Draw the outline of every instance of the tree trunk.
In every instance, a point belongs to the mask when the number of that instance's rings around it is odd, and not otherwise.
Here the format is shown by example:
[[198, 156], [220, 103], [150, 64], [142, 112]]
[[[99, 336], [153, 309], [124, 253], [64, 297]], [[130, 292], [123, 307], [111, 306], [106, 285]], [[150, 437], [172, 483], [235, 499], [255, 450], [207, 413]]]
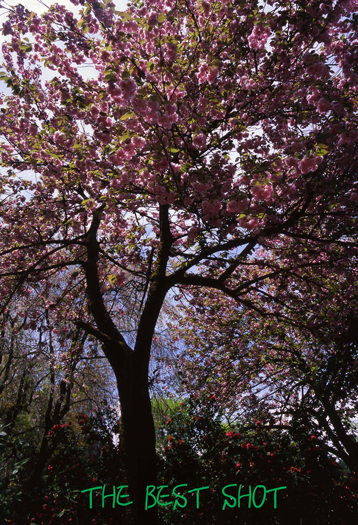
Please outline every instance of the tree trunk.
[[[121, 437], [124, 455], [125, 466], [128, 482], [130, 499], [133, 503], [127, 507], [129, 523], [137, 525], [157, 525], [157, 506], [145, 510], [146, 494], [146, 488], [150, 485], [157, 485], [155, 437], [155, 432], [148, 386], [148, 374], [133, 352], [126, 361], [126, 365], [117, 372], [117, 381], [121, 407], [122, 433]], [[152, 498], [148, 503], [152, 505]]]
[[[122, 429], [122, 444], [130, 498], [133, 503], [127, 507], [130, 525], [157, 525], [157, 506], [153, 505], [146, 510], [146, 486], [157, 484], [156, 465], [155, 432], [150, 400], [148, 380], [151, 346], [155, 328], [166, 294], [171, 286], [166, 277], [166, 269], [172, 238], [169, 225], [168, 205], [160, 206], [160, 222], [162, 230], [161, 243], [151, 276], [150, 274], [151, 262], [149, 267], [147, 277], [148, 293], [139, 322], [135, 346], [133, 351], [127, 344], [123, 336], [117, 328], [106, 307], [101, 289], [97, 265], [99, 257], [99, 245], [97, 237], [101, 214], [105, 207], [105, 204], [93, 213], [93, 221], [88, 232], [87, 261], [84, 265], [87, 285], [88, 306], [98, 329], [80, 320], [76, 325], [101, 340], [103, 350], [116, 376], [121, 407]], [[154, 501], [151, 497], [151, 506]]]

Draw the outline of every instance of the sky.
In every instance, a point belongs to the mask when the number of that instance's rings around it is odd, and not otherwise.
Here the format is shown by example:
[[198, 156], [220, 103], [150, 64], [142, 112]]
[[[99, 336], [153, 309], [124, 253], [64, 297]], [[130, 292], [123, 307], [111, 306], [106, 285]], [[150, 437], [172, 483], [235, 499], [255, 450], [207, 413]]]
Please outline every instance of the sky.
[[[61, 0], [57, 1], [51, 0], [7, 0], [2, 2], [0, 2], [6, 6], [16, 6], [17, 4], [21, 4], [28, 9], [37, 13], [40, 14], [47, 10], [46, 5], [49, 7], [56, 3], [63, 5], [70, 10], [74, 10], [77, 8], [68, 0]], [[127, 0], [113, 0], [118, 10], [126, 10]]]

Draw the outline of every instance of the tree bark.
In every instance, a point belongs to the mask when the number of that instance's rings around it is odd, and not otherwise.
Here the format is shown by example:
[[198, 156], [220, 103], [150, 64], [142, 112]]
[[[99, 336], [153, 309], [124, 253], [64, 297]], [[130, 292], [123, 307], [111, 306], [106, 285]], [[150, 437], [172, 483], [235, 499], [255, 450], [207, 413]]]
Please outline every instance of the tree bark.
[[87, 286], [88, 307], [98, 328], [79, 320], [76, 324], [101, 341], [103, 350], [116, 376], [121, 408], [122, 432], [122, 444], [131, 505], [127, 507], [129, 525], [156, 525], [158, 512], [152, 497], [148, 502], [151, 507], [146, 509], [146, 490], [148, 485], [157, 486], [155, 431], [149, 393], [149, 365], [151, 348], [155, 327], [167, 292], [170, 287], [170, 283], [166, 276], [166, 269], [172, 238], [170, 232], [167, 205], [160, 207], [160, 221], [162, 233], [162, 240], [154, 266], [152, 275], [147, 275], [149, 289], [138, 327], [135, 348], [131, 349], [116, 326], [107, 309], [102, 295], [97, 265], [99, 257], [99, 244], [96, 238], [103, 207], [94, 212], [93, 221], [88, 233], [87, 260], [83, 265], [85, 270]]
[[142, 524], [155, 525], [157, 521], [157, 506], [145, 509], [147, 485], [157, 485], [157, 477], [155, 443], [155, 432], [148, 386], [148, 375], [142, 363], [133, 352], [118, 372], [118, 389], [121, 406], [121, 412], [122, 432], [121, 437], [124, 455], [125, 468], [127, 475], [131, 505], [127, 507], [128, 513], [128, 523], [138, 525]]

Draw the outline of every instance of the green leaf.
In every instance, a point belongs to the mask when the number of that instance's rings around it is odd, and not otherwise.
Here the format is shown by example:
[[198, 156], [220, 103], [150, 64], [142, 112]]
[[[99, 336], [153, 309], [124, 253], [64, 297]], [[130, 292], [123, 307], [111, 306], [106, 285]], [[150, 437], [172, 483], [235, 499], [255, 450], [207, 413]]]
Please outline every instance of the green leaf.
[[20, 47], [20, 49], [26, 52], [28, 52], [32, 51], [32, 44], [22, 44]]
[[329, 153], [329, 149], [328, 149], [327, 145], [323, 144], [317, 144], [317, 146], [315, 152], [318, 156], [323, 156]]
[[120, 121], [127, 120], [125, 119], [131, 118], [135, 116], [135, 113], [133, 112], [129, 112], [131, 113], [127, 113], [123, 115], [122, 116], [120, 119]]
[[123, 19], [128, 20], [130, 19], [130, 13], [126, 12], [118, 12], [118, 13]]
[[105, 75], [104, 80], [108, 82], [117, 80], [117, 77], [112, 73], [114, 72], [110, 72]]

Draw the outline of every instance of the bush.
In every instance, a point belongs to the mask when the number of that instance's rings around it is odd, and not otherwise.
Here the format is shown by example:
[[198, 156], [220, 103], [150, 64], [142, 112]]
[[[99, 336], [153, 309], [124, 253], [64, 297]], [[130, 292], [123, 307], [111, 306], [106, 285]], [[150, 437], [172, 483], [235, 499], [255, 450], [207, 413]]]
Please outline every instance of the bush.
[[[292, 431], [263, 428], [259, 420], [245, 430], [224, 428], [220, 408], [216, 405], [215, 398], [211, 397], [206, 403], [194, 398], [183, 403], [180, 410], [169, 418], [163, 430], [168, 438], [160, 459], [161, 471], [161, 484], [170, 486], [167, 492], [180, 484], [189, 485], [176, 490], [187, 498], [187, 505], [181, 509], [180, 504], [184, 504], [184, 499], [177, 498], [178, 504], [160, 507], [163, 524], [204, 524], [220, 523], [250, 525], [261, 524], [333, 524], [346, 525], [356, 523], [358, 516], [356, 502], [356, 479], [340, 468], [328, 453], [324, 442], [312, 433], [307, 426], [299, 425]], [[200, 508], [196, 508], [196, 492], [188, 494], [189, 490], [200, 487], [210, 487], [199, 492]], [[264, 493], [277, 487], [287, 487], [280, 490]], [[237, 497], [251, 493], [251, 497]], [[276, 510], [274, 503], [276, 493], [277, 501]]]

